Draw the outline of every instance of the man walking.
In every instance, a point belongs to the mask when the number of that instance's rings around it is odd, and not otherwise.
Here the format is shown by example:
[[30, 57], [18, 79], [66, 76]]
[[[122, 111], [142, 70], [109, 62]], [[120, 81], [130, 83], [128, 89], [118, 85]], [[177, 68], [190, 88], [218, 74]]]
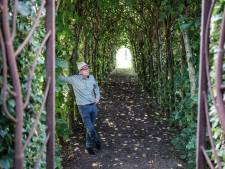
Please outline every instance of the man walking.
[[98, 85], [94, 77], [94, 76], [89, 74], [89, 68], [87, 64], [83, 62], [82, 62], [78, 64], [79, 75], [74, 75], [67, 77], [60, 77], [59, 80], [68, 83], [72, 85], [75, 94], [76, 100], [77, 105], [83, 121], [84, 125], [86, 129], [86, 144], [85, 146], [88, 153], [93, 155], [95, 154], [94, 147], [98, 149], [99, 151], [101, 148], [101, 144], [94, 126], [96, 120], [97, 112], [96, 104], [99, 102], [100, 98], [100, 94]]

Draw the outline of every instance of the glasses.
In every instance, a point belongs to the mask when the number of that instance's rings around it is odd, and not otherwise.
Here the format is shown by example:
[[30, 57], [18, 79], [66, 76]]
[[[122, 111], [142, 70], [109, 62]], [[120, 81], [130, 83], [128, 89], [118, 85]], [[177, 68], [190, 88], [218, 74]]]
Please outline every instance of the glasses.
[[88, 66], [87, 68], [83, 68], [80, 70], [89, 70]]

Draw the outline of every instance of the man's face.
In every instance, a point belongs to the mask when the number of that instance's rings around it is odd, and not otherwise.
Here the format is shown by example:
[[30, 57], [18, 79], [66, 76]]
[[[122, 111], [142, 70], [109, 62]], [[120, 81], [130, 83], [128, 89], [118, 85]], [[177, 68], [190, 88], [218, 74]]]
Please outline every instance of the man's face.
[[89, 68], [87, 67], [85, 67], [80, 70], [80, 74], [84, 76], [88, 76], [89, 74]]

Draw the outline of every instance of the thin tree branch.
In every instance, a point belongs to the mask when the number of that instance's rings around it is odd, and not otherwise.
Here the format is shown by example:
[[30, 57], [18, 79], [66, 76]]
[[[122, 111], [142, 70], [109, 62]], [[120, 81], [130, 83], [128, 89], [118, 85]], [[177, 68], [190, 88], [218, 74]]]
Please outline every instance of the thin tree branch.
[[16, 35], [16, 22], [17, 12], [18, 0], [14, 0], [13, 9], [13, 24], [12, 35], [11, 39], [12, 37], [12, 41], [13, 41]]
[[43, 48], [51, 33], [52, 32], [48, 32], [42, 42], [41, 45], [36, 52], [36, 55], [34, 61], [32, 65], [28, 79], [27, 86], [27, 93], [25, 102], [23, 108], [25, 109], [29, 102], [31, 93], [31, 86], [33, 78], [33, 77], [37, 63], [37, 59], [38, 59], [41, 52]]
[[48, 134], [43, 144], [40, 154], [41, 154], [40, 157], [35, 164], [34, 169], [39, 169], [40, 168], [40, 164], [42, 157], [42, 156], [44, 153], [45, 150], [46, 152], [46, 146], [48, 142], [50, 135], [51, 134]]
[[[213, 101], [213, 103], [216, 107], [216, 100], [212, 90], [212, 87], [210, 79], [209, 70], [209, 64], [208, 60], [209, 54], [209, 34], [211, 19], [213, 10], [216, 3], [216, 0], [213, 0], [210, 7], [209, 14], [207, 20], [206, 26], [205, 41], [205, 45], [206, 65], [206, 76], [207, 78], [209, 91]], [[206, 122], [209, 136], [209, 140], [214, 154], [216, 158], [218, 166], [219, 169], [222, 169], [222, 165], [219, 157], [213, 140], [211, 128], [209, 118], [208, 110], [207, 97], [205, 92], [204, 95], [205, 108], [206, 118]], [[224, 90], [224, 86], [221, 86], [221, 89]]]
[[222, 23], [221, 24], [220, 38], [219, 42], [217, 55], [216, 62], [216, 105], [217, 111], [220, 121], [223, 131], [224, 135], [225, 133], [225, 109], [223, 99], [223, 93], [221, 89], [222, 84], [223, 86], [223, 80], [222, 82], [223, 76], [223, 66], [224, 52], [225, 34], [225, 10], [224, 10]]
[[209, 157], [208, 156], [206, 151], [204, 147], [202, 145], [201, 147], [202, 151], [205, 158], [207, 162], [209, 167], [211, 168], [209, 169], [215, 169]]
[[16, 121], [15, 117], [12, 116], [9, 112], [7, 106], [7, 102], [6, 104], [7, 100], [7, 67], [6, 54], [5, 47], [2, 34], [1, 29], [0, 32], [0, 40], [2, 52], [3, 58], [3, 86], [2, 90], [3, 94], [3, 109], [5, 113], [5, 114], [7, 117], [8, 118], [15, 123], [16, 123]]
[[38, 113], [37, 111], [36, 118], [33, 125], [28, 137], [23, 147], [23, 151], [25, 150], [28, 144], [29, 144], [32, 137], [33, 136], [36, 129], [37, 128], [41, 113], [43, 111], [46, 101], [50, 85], [51, 81], [50, 77], [49, 76], [47, 83], [43, 99], [40, 109], [40, 110]]
[[32, 37], [33, 33], [38, 25], [40, 20], [41, 14], [42, 11], [46, 2], [45, 0], [42, 0], [41, 5], [41, 6], [38, 12], [35, 20], [33, 26], [27, 36], [23, 42], [18, 48], [15, 53], [15, 57], [19, 56], [18, 55], [26, 45], [31, 37]]
[[17, 94], [8, 87], [8, 91], [12, 96], [16, 97]]
[[17, 95], [14, 97], [16, 105], [15, 107], [16, 117], [15, 137], [15, 151], [14, 166], [16, 166], [16, 168], [23, 168], [24, 158], [24, 152], [22, 151], [23, 125], [23, 118], [24, 114], [23, 107], [22, 90], [21, 83], [19, 76], [18, 66], [15, 58], [13, 44], [11, 37], [11, 35], [9, 21], [8, 0], [3, 0], [2, 3], [3, 7], [2, 12], [2, 27], [4, 38], [6, 54], [7, 59], [10, 71], [13, 87], [13, 89]]
[[215, 97], [213, 93], [212, 88], [209, 72], [209, 64], [208, 60], [209, 54], [209, 32], [211, 20], [213, 9], [215, 5], [216, 1], [217, 0], [213, 0], [213, 1], [210, 7], [209, 14], [207, 20], [206, 27], [205, 36], [204, 34], [205, 38], [205, 53], [206, 69], [206, 76], [207, 78], [209, 91], [213, 101], [213, 102], [215, 106], [216, 100], [215, 102]]
[[61, 0], [57, 0], [56, 12], [57, 12], [61, 2]]
[[208, 131], [209, 139], [212, 149], [217, 161], [218, 167], [218, 169], [222, 169], [222, 165], [216, 149], [213, 139], [212, 134], [210, 123], [209, 118], [208, 110], [207, 97], [205, 91], [203, 94], [205, 107], [206, 121]]

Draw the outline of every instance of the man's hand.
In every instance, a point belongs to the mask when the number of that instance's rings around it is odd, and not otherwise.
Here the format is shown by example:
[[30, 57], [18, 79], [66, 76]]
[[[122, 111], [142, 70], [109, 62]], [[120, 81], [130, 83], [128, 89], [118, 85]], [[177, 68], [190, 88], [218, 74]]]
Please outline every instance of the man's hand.
[[95, 104], [98, 104], [100, 99], [101, 98], [96, 98], [95, 102], [97, 103]]

